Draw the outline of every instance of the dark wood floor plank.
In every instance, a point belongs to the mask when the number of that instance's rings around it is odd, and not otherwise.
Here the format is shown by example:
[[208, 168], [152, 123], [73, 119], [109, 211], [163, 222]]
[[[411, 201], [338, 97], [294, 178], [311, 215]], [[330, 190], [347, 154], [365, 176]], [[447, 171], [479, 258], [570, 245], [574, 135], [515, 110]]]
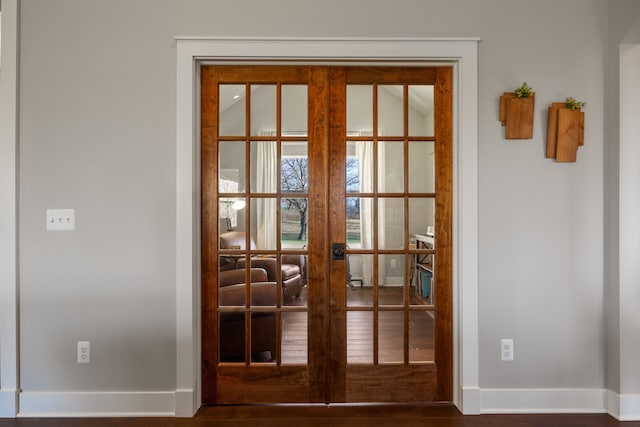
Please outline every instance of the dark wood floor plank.
[[[371, 312], [365, 311], [356, 311], [347, 313], [347, 359], [349, 363], [373, 363], [373, 317]], [[291, 312], [282, 315], [287, 317], [283, 323], [282, 337], [282, 364], [303, 364], [307, 362], [307, 322], [306, 313]], [[434, 332], [433, 313], [425, 311], [415, 311], [410, 314], [409, 334], [410, 362], [427, 362], [434, 361]], [[379, 363], [398, 363], [403, 361], [403, 337], [398, 331], [403, 331], [403, 316], [401, 312], [385, 312], [380, 314], [379, 335]], [[399, 287], [388, 287], [379, 289], [380, 300], [383, 305], [390, 302], [401, 303], [403, 289]], [[372, 289], [368, 287], [360, 288], [350, 288], [349, 294], [355, 306], [366, 306], [366, 300], [372, 300]], [[293, 303], [306, 305], [307, 293], [305, 287], [300, 298]], [[415, 291], [411, 291], [411, 295], [415, 295]]]
[[373, 426], [380, 427], [430, 426], [447, 427], [640, 427], [640, 422], [619, 422], [607, 414], [547, 414], [531, 415], [527, 414], [463, 416], [454, 406], [442, 404], [398, 405], [377, 404], [367, 405], [344, 405], [254, 405], [248, 406], [236, 405], [203, 407], [194, 418], [56, 418], [42, 419], [34, 418], [0, 419], [0, 427], [177, 427], [202, 427], [206, 426], [227, 427], [242, 427], [246, 426], [275, 427], [287, 426], [304, 427], [328, 426], [347, 427]]

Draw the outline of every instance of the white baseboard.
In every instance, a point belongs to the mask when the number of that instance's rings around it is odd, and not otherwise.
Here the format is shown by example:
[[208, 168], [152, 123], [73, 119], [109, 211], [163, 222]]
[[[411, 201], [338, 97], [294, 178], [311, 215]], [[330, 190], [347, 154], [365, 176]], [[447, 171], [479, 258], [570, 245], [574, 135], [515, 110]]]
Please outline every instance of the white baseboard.
[[17, 392], [14, 390], [0, 390], [0, 418], [15, 418], [17, 411]]
[[[198, 408], [194, 390], [179, 390], [175, 392], [24, 392], [19, 394], [20, 409], [17, 417], [192, 417]], [[482, 389], [472, 387], [462, 389], [461, 411], [466, 415], [481, 414], [550, 413], [607, 413], [621, 421], [640, 420], [640, 395], [621, 395], [605, 389]], [[0, 392], [0, 418], [16, 418], [16, 391], [4, 391]]]
[[22, 392], [19, 396], [19, 410], [18, 417], [118, 417], [122, 416], [131, 417], [175, 417], [175, 406], [176, 392]]
[[607, 392], [607, 405], [608, 413], [620, 421], [636, 421], [640, 420], [640, 395], [621, 395], [609, 390]]
[[402, 276], [385, 276], [384, 286], [390, 287], [394, 287], [403, 286], [404, 282], [404, 277]]
[[481, 414], [521, 413], [607, 413], [606, 403], [607, 390], [603, 389], [481, 389]]

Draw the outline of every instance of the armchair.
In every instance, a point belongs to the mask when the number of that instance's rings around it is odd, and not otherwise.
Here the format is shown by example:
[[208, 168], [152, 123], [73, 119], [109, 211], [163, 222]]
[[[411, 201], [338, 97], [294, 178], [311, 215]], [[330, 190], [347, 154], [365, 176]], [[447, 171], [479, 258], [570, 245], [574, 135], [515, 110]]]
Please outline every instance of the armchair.
[[[293, 297], [299, 297], [303, 287], [306, 283], [306, 259], [304, 255], [282, 255], [281, 259], [280, 268], [282, 283], [283, 299], [287, 300]], [[251, 269], [257, 268], [261, 268], [265, 270], [267, 274], [267, 281], [272, 282], [276, 282], [278, 269], [278, 261], [275, 257], [267, 256], [255, 256], [250, 259]], [[244, 250], [246, 245], [246, 237], [245, 232], [237, 231], [233, 231], [220, 234], [220, 248], [225, 249], [232, 249], [233, 246]], [[246, 263], [244, 259], [239, 260], [237, 263], [229, 259], [222, 258], [220, 268], [221, 272], [233, 269], [244, 269]], [[255, 243], [251, 237], [250, 242], [250, 249], [256, 250]]]
[[[219, 321], [220, 361], [227, 362], [235, 362], [244, 361], [245, 353], [245, 312], [221, 312]], [[276, 313], [260, 311], [251, 314], [251, 361], [269, 361], [275, 357], [276, 339]], [[228, 270], [219, 272], [219, 303], [220, 307], [231, 306], [245, 306], [246, 286], [244, 282], [246, 278], [245, 270]], [[252, 268], [250, 273], [251, 287], [250, 292], [251, 306], [276, 306], [276, 284], [268, 281], [265, 269]]]

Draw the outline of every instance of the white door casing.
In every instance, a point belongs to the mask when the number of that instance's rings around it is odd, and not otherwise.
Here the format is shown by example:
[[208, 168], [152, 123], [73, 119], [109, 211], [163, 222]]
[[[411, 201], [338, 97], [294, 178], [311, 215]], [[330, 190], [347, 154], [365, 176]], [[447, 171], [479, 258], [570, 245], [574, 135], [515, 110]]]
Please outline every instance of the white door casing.
[[204, 63], [237, 64], [262, 64], [285, 63], [289, 65], [314, 63], [332, 65], [355, 61], [360, 65], [382, 63], [389, 65], [452, 65], [454, 72], [453, 143], [453, 299], [454, 404], [465, 414], [476, 414], [480, 412], [478, 325], [478, 121], [478, 83], [477, 38], [432, 39], [428, 38], [231, 38], [177, 37], [176, 198], [176, 313], [177, 354], [176, 416], [192, 416], [200, 406], [201, 398], [200, 322], [201, 316], [199, 238], [199, 105], [199, 64]]

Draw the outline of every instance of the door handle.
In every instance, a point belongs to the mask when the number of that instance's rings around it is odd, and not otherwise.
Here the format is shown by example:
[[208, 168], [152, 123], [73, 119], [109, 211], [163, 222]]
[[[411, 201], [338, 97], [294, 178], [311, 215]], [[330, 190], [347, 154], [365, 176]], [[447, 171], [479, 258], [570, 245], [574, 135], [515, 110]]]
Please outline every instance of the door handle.
[[343, 243], [333, 243], [332, 246], [332, 259], [335, 260], [344, 260], [345, 258], [345, 244]]

